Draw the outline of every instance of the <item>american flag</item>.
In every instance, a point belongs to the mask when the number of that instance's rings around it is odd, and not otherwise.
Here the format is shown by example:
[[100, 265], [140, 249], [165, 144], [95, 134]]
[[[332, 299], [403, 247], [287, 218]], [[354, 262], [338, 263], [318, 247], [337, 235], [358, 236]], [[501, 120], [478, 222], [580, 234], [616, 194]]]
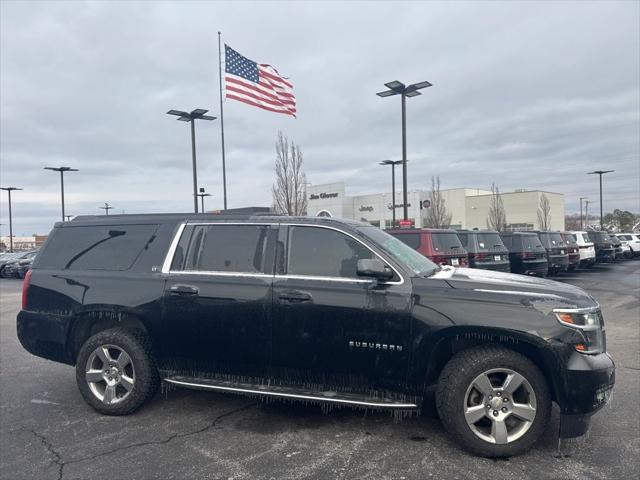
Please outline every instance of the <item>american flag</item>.
[[226, 98], [237, 100], [269, 111], [296, 116], [296, 100], [293, 91], [293, 85], [286, 79], [280, 75], [276, 69], [269, 65], [257, 63], [243, 56], [225, 44], [225, 70]]

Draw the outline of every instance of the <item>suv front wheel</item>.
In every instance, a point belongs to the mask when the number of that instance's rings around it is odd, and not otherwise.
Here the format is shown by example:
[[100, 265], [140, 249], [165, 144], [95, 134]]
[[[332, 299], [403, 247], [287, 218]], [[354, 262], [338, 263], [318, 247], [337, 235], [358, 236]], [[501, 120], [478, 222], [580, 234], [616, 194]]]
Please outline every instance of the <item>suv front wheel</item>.
[[154, 395], [159, 384], [158, 373], [154, 363], [148, 338], [143, 332], [116, 328], [102, 331], [89, 338], [80, 349], [76, 364], [76, 379], [80, 392], [87, 403], [101, 413], [109, 415], [125, 415], [133, 412]]
[[549, 390], [544, 376], [533, 362], [517, 352], [499, 347], [483, 346], [463, 351], [455, 355], [446, 365], [440, 375], [436, 399], [439, 416], [445, 427], [456, 440], [471, 452], [485, 457], [506, 457], [519, 454], [528, 449], [543, 433], [549, 420], [551, 405]]

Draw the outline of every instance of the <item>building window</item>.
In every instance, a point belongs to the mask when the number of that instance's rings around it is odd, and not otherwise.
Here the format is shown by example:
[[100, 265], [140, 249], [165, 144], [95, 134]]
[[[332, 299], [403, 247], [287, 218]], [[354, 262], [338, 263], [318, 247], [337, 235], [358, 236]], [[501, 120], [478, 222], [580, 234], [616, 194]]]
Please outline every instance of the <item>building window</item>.
[[507, 231], [530, 231], [534, 229], [534, 225], [533, 224], [525, 223], [512, 223], [514, 224], [509, 224], [507, 227]]

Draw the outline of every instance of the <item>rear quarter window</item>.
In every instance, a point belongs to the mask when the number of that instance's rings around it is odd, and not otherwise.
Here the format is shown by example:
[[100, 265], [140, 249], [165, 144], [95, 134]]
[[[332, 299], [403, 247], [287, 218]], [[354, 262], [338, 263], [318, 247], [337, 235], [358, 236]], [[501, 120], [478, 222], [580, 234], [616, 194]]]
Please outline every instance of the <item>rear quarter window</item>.
[[98, 270], [121, 271], [130, 269], [144, 249], [148, 247], [154, 240], [158, 225], [125, 225], [83, 226], [64, 227], [55, 229], [53, 234], [42, 253], [37, 258], [34, 268], [61, 270]]

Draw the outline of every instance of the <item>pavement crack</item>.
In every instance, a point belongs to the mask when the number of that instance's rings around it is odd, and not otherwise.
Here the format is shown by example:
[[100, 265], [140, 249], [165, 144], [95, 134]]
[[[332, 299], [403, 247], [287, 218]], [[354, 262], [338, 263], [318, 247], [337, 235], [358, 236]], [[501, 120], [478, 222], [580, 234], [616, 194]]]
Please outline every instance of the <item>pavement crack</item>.
[[629, 369], [633, 370], [640, 371], [640, 368], [636, 367], [621, 365], [618, 366], [621, 368]]
[[[119, 447], [90, 456], [64, 462], [63, 465], [75, 464], [109, 455], [122, 450], [152, 445], [160, 445], [169, 443], [178, 438], [182, 438], [200, 434], [214, 427], [222, 420], [230, 416], [258, 405], [258, 403], [251, 403], [216, 416], [213, 420], [203, 427], [189, 432], [175, 433], [162, 440], [151, 440], [151, 441], [135, 443]], [[62, 480], [60, 476], [58, 480]]]
[[62, 480], [63, 474], [63, 469], [65, 465], [65, 461], [64, 463], [61, 456], [54, 447], [53, 445], [44, 435], [40, 434], [33, 429], [23, 429], [33, 434], [43, 445], [46, 449], [53, 457], [53, 461], [58, 467], [58, 480]]

